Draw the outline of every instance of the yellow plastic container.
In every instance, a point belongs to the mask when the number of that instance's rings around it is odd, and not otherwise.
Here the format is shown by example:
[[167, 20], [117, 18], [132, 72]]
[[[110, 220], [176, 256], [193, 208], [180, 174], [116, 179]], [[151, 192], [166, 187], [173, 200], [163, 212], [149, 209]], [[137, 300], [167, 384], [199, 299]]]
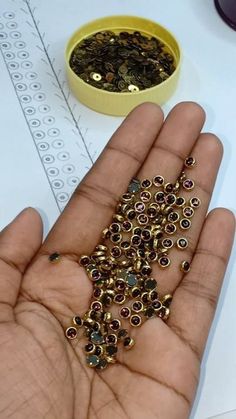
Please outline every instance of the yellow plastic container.
[[[143, 102], [150, 101], [159, 104], [166, 102], [173, 93], [176, 87], [179, 75], [181, 56], [181, 51], [178, 43], [174, 36], [166, 29], [162, 26], [153, 21], [139, 17], [131, 16], [111, 16], [95, 20], [84, 25], [75, 32], [69, 40], [66, 49], [66, 69], [69, 85], [75, 96], [84, 104], [95, 111], [107, 114], [121, 116], [126, 115], [136, 106]], [[122, 92], [124, 93], [106, 91], [92, 86], [85, 82], [72, 71], [69, 64], [71, 54], [75, 46], [85, 38], [99, 31], [110, 30], [116, 33], [123, 31], [131, 32], [136, 30], [149, 37], [154, 36], [163, 42], [172, 54], [174, 56], [176, 68], [170, 77], [159, 85], [137, 92]]]

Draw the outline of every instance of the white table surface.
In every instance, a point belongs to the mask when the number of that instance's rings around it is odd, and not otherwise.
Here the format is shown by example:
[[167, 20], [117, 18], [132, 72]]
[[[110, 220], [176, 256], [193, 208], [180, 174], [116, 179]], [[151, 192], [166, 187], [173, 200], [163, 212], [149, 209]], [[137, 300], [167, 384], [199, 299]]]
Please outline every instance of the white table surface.
[[[0, 143], [0, 228], [4, 227], [24, 206], [33, 206], [39, 210], [44, 220], [45, 234], [54, 223], [73, 189], [89, 168], [90, 162], [83, 149], [85, 143], [94, 161], [104, 147], [109, 137], [121, 122], [122, 118], [101, 115], [86, 108], [69, 95], [68, 102], [72, 115], [65, 107], [63, 92], [69, 94], [65, 80], [63, 54], [67, 39], [78, 26], [92, 19], [113, 14], [133, 14], [153, 19], [170, 29], [179, 40], [183, 51], [183, 58], [180, 82], [174, 95], [163, 108], [166, 114], [178, 101], [193, 100], [201, 104], [206, 109], [207, 119], [204, 129], [215, 133], [220, 137], [224, 145], [225, 154], [210, 207], [225, 206], [234, 210], [236, 206], [235, 189], [235, 173], [236, 106], [236, 33], [221, 20], [216, 11], [212, 0], [108, 0], [49, 0], [33, 0], [28, 4], [22, 0], [1, 0], [0, 13], [0, 43], [5, 43], [0, 60], [0, 124], [1, 128]], [[233, 252], [203, 360], [201, 379], [191, 419], [204, 419], [226, 412], [231, 412], [229, 417], [236, 418], [236, 400], [235, 396], [236, 382], [236, 321], [235, 298], [236, 292], [234, 258]], [[40, 145], [32, 136], [37, 128], [30, 125], [35, 117], [41, 126], [37, 130], [47, 133]], [[31, 97], [29, 105], [36, 114], [31, 118], [21, 111], [28, 106], [21, 101], [24, 94]], [[26, 91], [16, 91], [12, 86], [17, 83], [13, 79], [14, 73], [20, 73]], [[54, 181], [50, 173], [51, 167], [59, 171], [64, 187]], [[30, 73], [36, 73], [39, 91], [33, 87], [29, 93]], [[46, 101], [40, 102], [37, 94], [43, 90], [46, 94]], [[42, 46], [43, 42], [49, 56], [43, 61], [45, 51], [41, 51], [36, 45]], [[27, 71], [22, 65], [22, 61], [30, 61], [32, 67]], [[48, 138], [55, 144], [46, 152]], [[41, 106], [45, 102], [47, 106], [45, 117]], [[8, 67], [10, 60], [14, 62], [17, 68]], [[27, 51], [28, 58], [20, 55], [20, 51]], [[57, 73], [60, 90], [54, 79]], [[47, 162], [47, 153], [53, 163]], [[26, 43], [19, 47], [18, 40]], [[79, 125], [73, 127], [76, 120]], [[12, 54], [6, 56], [7, 51]]]

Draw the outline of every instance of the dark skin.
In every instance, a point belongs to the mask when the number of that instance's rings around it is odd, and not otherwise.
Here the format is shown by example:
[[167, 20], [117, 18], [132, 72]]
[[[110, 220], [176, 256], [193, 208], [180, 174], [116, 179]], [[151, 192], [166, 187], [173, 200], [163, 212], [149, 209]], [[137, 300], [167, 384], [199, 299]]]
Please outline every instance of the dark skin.
[[[112, 138], [94, 166], [83, 180], [63, 213], [42, 244], [42, 222], [37, 212], [30, 208], [24, 211], [0, 233], [0, 418], [29, 419], [121, 419], [183, 419], [188, 418], [198, 384], [200, 364], [232, 245], [234, 230], [234, 218], [231, 212], [225, 209], [215, 209], [206, 216], [210, 198], [222, 156], [222, 146], [218, 138], [212, 134], [200, 134], [204, 120], [204, 111], [195, 103], [181, 103], [172, 110], [163, 124], [163, 113], [158, 106], [148, 103], [140, 106], [130, 114]], [[172, 265], [163, 272], [157, 266], [153, 266], [160, 293], [174, 293], [169, 320], [165, 323], [157, 318], [149, 320], [140, 328], [131, 331], [137, 342], [132, 351], [119, 351], [118, 362], [101, 373], [86, 367], [83, 349], [86, 340], [67, 341], [63, 333], [74, 314], [83, 315], [89, 304], [92, 288], [85, 272], [78, 264], [79, 255], [91, 252], [99, 241], [101, 232], [109, 223], [119, 197], [126, 189], [131, 177], [143, 178], [161, 174], [170, 182], [175, 180], [181, 170], [184, 157], [194, 155], [198, 164], [191, 172], [187, 170], [196, 183], [195, 194], [203, 201], [194, 218], [192, 227], [188, 234], [189, 248], [185, 251], [171, 250]], [[192, 269], [186, 276], [178, 270], [180, 260], [192, 260]], [[62, 261], [56, 265], [49, 264], [48, 255], [55, 251], [62, 254]]]

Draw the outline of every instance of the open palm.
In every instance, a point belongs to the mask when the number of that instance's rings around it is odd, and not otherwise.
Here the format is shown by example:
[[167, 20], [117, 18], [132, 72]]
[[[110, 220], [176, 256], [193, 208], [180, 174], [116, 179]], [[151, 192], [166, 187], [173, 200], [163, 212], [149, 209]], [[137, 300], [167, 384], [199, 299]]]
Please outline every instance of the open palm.
[[[33, 208], [24, 211], [0, 234], [0, 418], [29, 419], [45, 418], [50, 419], [116, 419], [120, 418], [141, 419], [183, 419], [188, 417], [197, 387], [201, 359], [231, 248], [234, 228], [234, 218], [228, 210], [222, 209], [213, 210], [206, 218], [207, 209], [222, 155], [222, 145], [213, 134], [200, 134], [204, 120], [204, 111], [195, 103], [181, 103], [172, 110], [164, 123], [160, 108], [147, 102], [132, 112], [114, 135], [92, 169], [75, 192], [70, 202], [45, 241], [41, 245], [42, 227], [40, 217]], [[84, 270], [78, 264], [79, 255], [91, 252], [99, 241], [101, 232], [109, 223], [119, 197], [125, 191], [131, 177], [147, 178], [161, 173], [170, 182], [178, 178], [186, 155], [193, 155], [198, 163], [191, 173], [196, 185], [196, 195], [200, 197], [202, 204], [198, 210], [188, 237], [189, 246], [186, 251], [179, 252], [172, 250], [172, 263], [168, 270], [162, 271], [156, 266], [152, 267], [161, 293], [174, 293], [169, 320], [165, 324], [160, 318], [154, 318], [143, 324], [141, 328], [131, 331], [137, 343], [131, 351], [119, 352], [117, 363], [100, 372], [87, 368], [83, 348], [86, 340], [67, 341], [64, 332], [74, 314], [82, 315], [88, 309], [92, 287]], [[183, 276], [177, 268], [182, 259], [192, 260], [191, 272]], [[62, 255], [61, 263], [49, 264], [48, 255], [56, 251]]]

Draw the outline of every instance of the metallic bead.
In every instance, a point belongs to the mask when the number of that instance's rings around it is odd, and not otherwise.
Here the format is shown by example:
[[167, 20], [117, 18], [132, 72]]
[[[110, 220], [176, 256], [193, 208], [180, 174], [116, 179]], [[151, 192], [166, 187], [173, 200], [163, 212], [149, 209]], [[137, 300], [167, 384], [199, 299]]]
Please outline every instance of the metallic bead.
[[116, 234], [112, 234], [110, 238], [111, 241], [116, 244], [116, 243], [120, 243], [122, 239], [122, 235], [119, 233], [114, 233]]
[[145, 225], [147, 224], [149, 220], [147, 215], [142, 213], [143, 214], [139, 214], [137, 217], [137, 222], [141, 225]]
[[131, 326], [136, 327], [137, 327], [141, 326], [142, 320], [140, 315], [136, 314], [133, 315], [132, 314], [129, 320], [131, 325]]
[[175, 224], [173, 223], [167, 223], [164, 228], [164, 231], [168, 234], [173, 234], [177, 231], [175, 230], [177, 229]]
[[127, 281], [127, 285], [130, 287], [135, 287], [133, 286], [137, 285], [138, 281], [136, 275], [131, 273], [130, 272], [127, 276], [126, 281]]
[[72, 320], [74, 324], [78, 327], [82, 327], [83, 325], [83, 320], [80, 316], [76, 315], [77, 316], [74, 316]]
[[191, 167], [195, 166], [196, 162], [195, 158], [191, 156], [189, 157], [187, 157], [184, 162], [184, 165], [189, 168], [193, 168]]
[[104, 339], [102, 335], [98, 332], [92, 332], [90, 336], [90, 340], [93, 342], [91, 343], [98, 344], [98, 345], [104, 343]]
[[141, 187], [144, 189], [147, 189], [151, 187], [152, 185], [152, 181], [148, 179], [144, 179], [141, 183]]
[[90, 257], [86, 255], [82, 255], [79, 260], [79, 264], [84, 267], [88, 266], [90, 262]]
[[137, 179], [132, 179], [128, 187], [128, 191], [131, 193], [135, 193], [139, 192], [140, 188], [141, 188], [140, 181]]
[[101, 358], [100, 360], [99, 358], [99, 362], [96, 366], [96, 369], [101, 370], [102, 370], [106, 368], [107, 368], [108, 363], [106, 359], [105, 358]]
[[166, 183], [164, 186], [164, 191], [167, 193], [172, 193], [173, 191], [174, 185], [171, 183]]
[[185, 273], [189, 272], [190, 270], [190, 263], [187, 261], [182, 261], [180, 265], [180, 270], [184, 272]]
[[85, 353], [89, 354], [93, 354], [94, 353], [96, 348], [95, 344], [94, 344], [90, 342], [89, 343], [85, 345], [84, 349]]
[[165, 321], [169, 318], [170, 313], [170, 309], [166, 307], [163, 309], [163, 312], [161, 316], [162, 320]]
[[149, 308], [148, 306], [144, 312], [144, 314], [146, 318], [150, 318], [154, 317], [155, 313], [155, 311], [153, 307], [151, 306], [149, 306]]
[[115, 331], [119, 330], [119, 329], [121, 325], [121, 324], [120, 320], [116, 319], [113, 319], [109, 324], [109, 326], [111, 330]]
[[118, 214], [114, 214], [113, 216], [113, 220], [115, 221], [122, 222], [124, 221], [124, 217], [122, 215]]
[[180, 227], [180, 228], [185, 230], [190, 228], [191, 226], [191, 222], [188, 218], [185, 218], [181, 219], [179, 223]]
[[163, 305], [166, 307], [169, 307], [172, 301], [173, 297], [171, 294], [167, 294], [163, 296], [161, 300]]
[[190, 206], [187, 206], [182, 209], [182, 214], [183, 212], [184, 217], [189, 218], [193, 217], [194, 213], [194, 209]]
[[113, 345], [108, 345], [105, 347], [106, 353], [108, 356], [114, 356], [117, 352], [117, 346]]
[[173, 244], [173, 240], [169, 238], [166, 238], [162, 240], [161, 243], [164, 248], [168, 249], [172, 248], [174, 243]]
[[176, 241], [176, 243], [177, 247], [181, 250], [183, 250], [187, 248], [188, 244], [188, 242], [186, 238], [182, 237], [180, 238]]
[[124, 220], [121, 226], [121, 227], [124, 232], [130, 232], [132, 230], [133, 226], [133, 225], [130, 221]]
[[196, 208], [198, 208], [201, 204], [201, 202], [199, 198], [197, 197], [192, 197], [189, 202], [191, 207]]
[[122, 307], [119, 312], [120, 317], [126, 319], [130, 317], [131, 313], [131, 309], [128, 307]]
[[192, 190], [194, 187], [194, 181], [190, 179], [186, 179], [184, 180], [182, 185], [184, 189], [188, 190]]
[[140, 197], [141, 201], [145, 202], [146, 203], [150, 201], [152, 196], [150, 192], [148, 190], [144, 190], [140, 192]]
[[112, 234], [119, 233], [121, 229], [121, 228], [120, 224], [116, 223], [112, 223], [109, 227], [109, 231], [110, 230]]
[[176, 201], [176, 197], [175, 194], [168, 194], [165, 196], [165, 200], [166, 204], [170, 205], [174, 205]]
[[113, 302], [117, 304], [122, 304], [124, 303], [126, 299], [125, 295], [124, 295], [120, 293], [118, 295], [117, 293], [114, 297]]
[[100, 311], [103, 309], [102, 303], [99, 301], [93, 301], [90, 306], [91, 310]]
[[50, 254], [48, 258], [51, 263], [58, 263], [61, 259], [61, 255], [59, 253], [55, 252], [51, 254]]
[[175, 204], [175, 206], [180, 207], [184, 206], [186, 201], [185, 202], [185, 198], [181, 197], [177, 197]]
[[164, 203], [165, 198], [165, 194], [162, 192], [157, 192], [154, 196], [154, 198], [156, 202], [156, 203], [160, 204]]
[[134, 208], [135, 210], [138, 214], [143, 212], [144, 210], [145, 212], [145, 207], [146, 209], [144, 202], [140, 201], [138, 201], [134, 204]]
[[142, 311], [144, 307], [142, 302], [140, 301], [135, 301], [133, 302], [131, 307], [133, 311], [137, 313]]
[[164, 178], [162, 176], [158, 175], [154, 177], [153, 180], [153, 184], [158, 187], [163, 185], [164, 183]]
[[115, 258], [119, 258], [121, 256], [122, 252], [119, 246], [115, 246], [113, 247], [112, 247], [110, 251], [111, 255]]
[[126, 337], [123, 342], [124, 348], [128, 350], [132, 348], [133, 347], [135, 343], [134, 339], [133, 339], [130, 337]]
[[106, 355], [105, 358], [108, 363], [112, 363], [112, 364], [116, 363], [116, 358], [111, 356]]
[[159, 312], [162, 308], [162, 304], [159, 300], [155, 300], [154, 302], [153, 300], [152, 307], [153, 308], [155, 312]]
[[105, 340], [107, 344], [114, 344], [114, 346], [117, 342], [117, 336], [114, 334], [110, 334], [106, 336]]
[[66, 337], [71, 340], [75, 339], [76, 337], [77, 339], [77, 329], [74, 327], [68, 327], [65, 332]]
[[174, 212], [170, 212], [167, 217], [167, 220], [172, 223], [176, 223], [179, 219], [179, 214], [177, 212], [173, 211]]
[[110, 312], [105, 312], [103, 318], [104, 322], [107, 322], [108, 323], [112, 321], [112, 313]]
[[128, 90], [133, 93], [134, 92], [138, 92], [139, 91], [139, 87], [135, 85], [131, 84], [128, 86]]
[[157, 285], [157, 283], [156, 279], [152, 278], [149, 278], [145, 280], [144, 283], [144, 287], [146, 291], [150, 291], [155, 289]]
[[99, 363], [99, 357], [93, 354], [89, 355], [86, 358], [86, 362], [88, 366], [92, 368], [96, 367]]
[[128, 336], [128, 331], [125, 329], [120, 329], [117, 333], [117, 337], [119, 340], [123, 340], [124, 338]]
[[129, 203], [133, 201], [133, 197], [132, 193], [128, 193], [130, 192], [123, 194], [121, 197], [122, 202], [127, 203]]
[[170, 259], [166, 256], [162, 256], [158, 259], [158, 263], [161, 268], [165, 268], [169, 266], [170, 264]]

